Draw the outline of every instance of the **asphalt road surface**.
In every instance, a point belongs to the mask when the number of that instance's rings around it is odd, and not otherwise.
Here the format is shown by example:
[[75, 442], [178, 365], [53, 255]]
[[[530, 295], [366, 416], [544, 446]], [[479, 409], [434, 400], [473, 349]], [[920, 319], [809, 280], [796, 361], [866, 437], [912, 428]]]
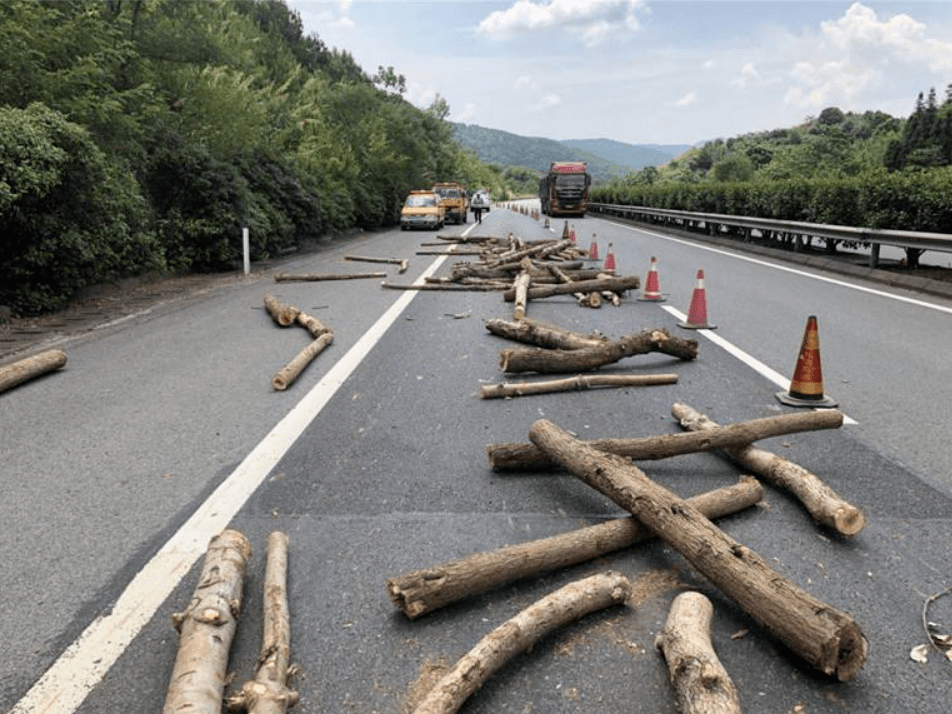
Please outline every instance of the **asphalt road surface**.
[[[57, 343], [70, 355], [66, 368], [0, 395], [2, 611], [0, 615], [0, 710], [15, 712], [160, 712], [178, 645], [170, 615], [188, 605], [208, 539], [228, 526], [246, 533], [254, 548], [231, 663], [235, 687], [251, 676], [260, 638], [265, 539], [275, 529], [290, 536], [289, 589], [298, 712], [407, 713], [427, 682], [521, 609], [568, 582], [609, 568], [626, 574], [635, 586], [630, 602], [566, 626], [505, 666], [460, 711], [478, 713], [675, 711], [665, 666], [653, 644], [675, 594], [697, 588], [714, 602], [713, 642], [748, 712], [946, 712], [952, 693], [952, 665], [933, 648], [925, 665], [910, 659], [911, 648], [927, 642], [924, 619], [952, 633], [952, 595], [925, 602], [952, 586], [952, 461], [948, 449], [952, 302], [589, 216], [572, 222], [583, 247], [596, 235], [603, 256], [610, 243], [621, 273], [644, 276], [654, 255], [666, 301], [582, 309], [570, 297], [531, 302], [529, 316], [573, 329], [617, 336], [657, 326], [700, 341], [700, 358], [690, 363], [655, 354], [631, 358], [602, 371], [641, 374], [676, 371], [676, 385], [566, 393], [505, 400], [479, 400], [478, 386], [502, 381], [497, 352], [511, 343], [488, 334], [483, 322], [512, 312], [499, 294], [382, 290], [377, 280], [276, 284], [267, 270], [193, 297], [160, 304], [132, 318]], [[392, 607], [384, 579], [482, 550], [542, 537], [622, 515], [618, 507], [566, 473], [495, 474], [486, 466], [486, 443], [524, 440], [534, 420], [545, 417], [585, 438], [676, 433], [671, 404], [684, 401], [722, 424], [788, 412], [773, 396], [792, 375], [807, 319], [817, 315], [825, 386], [851, 420], [842, 429], [769, 439], [759, 444], [813, 471], [868, 516], [866, 530], [848, 541], [818, 527], [793, 497], [768, 486], [766, 503], [718, 523], [812, 595], [853, 615], [871, 643], [867, 665], [852, 683], [840, 683], [814, 671], [771, 637], [665, 544], [656, 542], [479, 595], [411, 622]], [[352, 272], [346, 253], [411, 259], [405, 276], [387, 266], [390, 282], [408, 283], [448, 272], [452, 259], [415, 254], [434, 234], [393, 230], [335, 242], [282, 264], [285, 272]], [[271, 376], [308, 342], [304, 330], [277, 328], [262, 308], [268, 292], [331, 325], [335, 341], [285, 393], [271, 390]], [[742, 471], [714, 453], [644, 463], [647, 474], [683, 497], [735, 482]], [[533, 218], [498, 207], [486, 215], [477, 233], [534, 239], [553, 235]], [[689, 306], [697, 269], [704, 269], [709, 318], [718, 328], [701, 334], [676, 327]], [[444, 233], [473, 233], [472, 223]]]

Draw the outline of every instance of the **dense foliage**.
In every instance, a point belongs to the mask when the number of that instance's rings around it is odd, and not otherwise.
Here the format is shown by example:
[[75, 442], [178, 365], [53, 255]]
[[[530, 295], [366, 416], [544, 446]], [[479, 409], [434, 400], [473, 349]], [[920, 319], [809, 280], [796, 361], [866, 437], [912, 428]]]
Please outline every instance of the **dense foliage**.
[[933, 89], [926, 99], [920, 94], [913, 114], [905, 121], [881, 112], [848, 113], [831, 106], [800, 126], [712, 141], [689, 151], [662, 167], [648, 167], [592, 191], [594, 201], [691, 211], [741, 215], [808, 222], [931, 232], [952, 232], [952, 84], [942, 105], [938, 104]]
[[233, 266], [240, 259], [241, 227], [249, 226], [254, 259], [276, 254], [323, 234], [395, 224], [405, 193], [438, 180], [462, 180], [505, 197], [508, 187], [501, 169], [486, 166], [452, 139], [445, 101], [425, 111], [404, 100], [405, 79], [389, 67], [369, 77], [346, 51], [328, 49], [316, 35], [305, 35], [299, 15], [277, 0], [6, 0], [0, 4], [0, 303], [21, 314], [57, 308], [81, 287], [116, 276], [157, 269], [213, 270]]

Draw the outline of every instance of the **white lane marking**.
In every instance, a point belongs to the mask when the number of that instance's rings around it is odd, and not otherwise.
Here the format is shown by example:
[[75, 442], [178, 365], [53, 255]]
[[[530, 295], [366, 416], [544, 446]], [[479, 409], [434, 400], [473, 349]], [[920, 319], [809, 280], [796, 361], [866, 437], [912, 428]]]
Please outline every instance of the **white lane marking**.
[[659, 238], [723, 255], [740, 260], [832, 284], [934, 310], [952, 315], [952, 307], [945, 306], [883, 291], [832, 278], [822, 275], [778, 264], [695, 242], [689, 241], [620, 223], [606, 220], [607, 223], [636, 232], [641, 232]]
[[[8, 714], [72, 714], [77, 709], [205, 551], [211, 538], [225, 529], [246, 501], [406, 308], [418, 292], [412, 290], [404, 293], [275, 427], [261, 441], [132, 580], [109, 613], [95, 619], [61, 655]], [[413, 284], [420, 284], [435, 273], [447, 258], [440, 255]]]
[[[695, 331], [709, 340], [784, 390], [789, 390], [791, 381], [770, 367], [708, 329], [699, 329]], [[662, 305], [660, 307], [680, 321], [686, 321], [687, 316], [672, 306]], [[858, 423], [850, 417], [844, 414], [844, 424], [854, 425]]]

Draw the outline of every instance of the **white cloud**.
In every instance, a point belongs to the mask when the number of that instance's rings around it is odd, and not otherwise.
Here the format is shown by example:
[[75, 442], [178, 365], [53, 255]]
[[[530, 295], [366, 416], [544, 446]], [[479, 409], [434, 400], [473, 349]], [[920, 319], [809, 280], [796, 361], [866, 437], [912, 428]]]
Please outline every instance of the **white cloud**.
[[641, 27], [635, 12], [644, 6], [645, 0], [552, 0], [540, 2], [533, 0], [518, 0], [506, 10], [495, 11], [483, 19], [476, 31], [494, 38], [506, 38], [520, 31], [536, 31], [558, 27], [580, 36], [586, 45], [593, 46], [612, 34], [635, 31]]
[[[809, 47], [805, 47], [800, 55], [816, 59], [796, 61], [788, 75], [796, 83], [786, 92], [785, 103], [804, 108], [816, 108], [853, 100], [869, 92], [889, 85], [895, 77], [952, 71], [952, 42], [931, 38], [926, 25], [903, 13], [881, 20], [873, 9], [856, 2], [839, 19], [821, 22], [821, 37]], [[930, 80], [923, 77], [923, 84]]]
[[468, 123], [477, 116], [477, 105], [471, 102], [466, 104], [462, 112], [458, 113], [451, 111], [451, 119], [455, 122], [464, 123]]
[[518, 90], [535, 88], [537, 86], [532, 77], [528, 75], [520, 75], [515, 81], [513, 87]]
[[541, 111], [553, 108], [561, 104], [561, 97], [556, 94], [549, 94], [544, 96], [530, 108], [534, 111]]
[[691, 91], [686, 94], [674, 102], [674, 106], [679, 107], [684, 107], [693, 104], [697, 101], [697, 94], [695, 91]]
[[742, 89], [745, 88], [758, 80], [760, 76], [753, 62], [748, 62], [741, 68], [741, 76], [730, 81], [732, 86], [736, 86]]

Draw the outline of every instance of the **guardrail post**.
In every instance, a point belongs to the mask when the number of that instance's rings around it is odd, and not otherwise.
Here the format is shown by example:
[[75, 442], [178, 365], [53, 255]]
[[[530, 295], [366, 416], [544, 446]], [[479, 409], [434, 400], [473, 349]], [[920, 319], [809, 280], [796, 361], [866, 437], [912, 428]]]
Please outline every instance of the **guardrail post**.
[[881, 245], [878, 243], [871, 244], [871, 248], [869, 260], [869, 267], [874, 269], [878, 267], [880, 252]]

